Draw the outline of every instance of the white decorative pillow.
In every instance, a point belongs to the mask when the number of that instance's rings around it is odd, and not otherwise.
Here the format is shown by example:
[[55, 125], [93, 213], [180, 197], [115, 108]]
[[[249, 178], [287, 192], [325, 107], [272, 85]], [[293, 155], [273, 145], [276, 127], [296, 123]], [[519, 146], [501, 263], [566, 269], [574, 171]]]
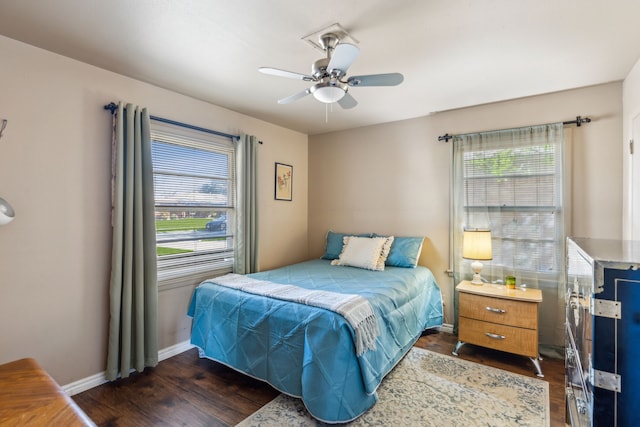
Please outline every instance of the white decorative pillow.
[[385, 262], [387, 258], [394, 239], [394, 236], [369, 238], [367, 237], [345, 236], [343, 249], [338, 259], [331, 262], [332, 265], [338, 265], [349, 266], [380, 271], [384, 270]]

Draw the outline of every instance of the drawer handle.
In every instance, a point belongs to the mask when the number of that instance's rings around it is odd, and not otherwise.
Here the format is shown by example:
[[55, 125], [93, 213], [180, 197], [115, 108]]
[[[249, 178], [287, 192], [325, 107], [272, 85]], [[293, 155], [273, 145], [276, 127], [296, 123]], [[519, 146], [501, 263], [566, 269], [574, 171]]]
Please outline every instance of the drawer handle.
[[486, 332], [485, 335], [491, 338], [496, 339], [505, 339], [505, 336], [503, 335], [495, 334]]
[[502, 314], [506, 313], [506, 310], [497, 308], [492, 308], [494, 307], [485, 306], [486, 310], [495, 313]]

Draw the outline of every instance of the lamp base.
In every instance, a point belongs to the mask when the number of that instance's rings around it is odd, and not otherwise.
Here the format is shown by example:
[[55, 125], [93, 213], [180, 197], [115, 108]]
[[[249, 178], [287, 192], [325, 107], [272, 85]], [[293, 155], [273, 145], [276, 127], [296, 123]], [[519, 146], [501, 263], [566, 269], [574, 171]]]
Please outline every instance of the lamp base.
[[472, 271], [474, 272], [473, 277], [471, 283], [475, 285], [483, 285], [484, 283], [481, 277], [481, 273], [483, 266], [481, 262], [477, 260], [474, 260], [471, 264]]
[[479, 273], [474, 273], [474, 274], [470, 283], [474, 285], [483, 285], [484, 283]]

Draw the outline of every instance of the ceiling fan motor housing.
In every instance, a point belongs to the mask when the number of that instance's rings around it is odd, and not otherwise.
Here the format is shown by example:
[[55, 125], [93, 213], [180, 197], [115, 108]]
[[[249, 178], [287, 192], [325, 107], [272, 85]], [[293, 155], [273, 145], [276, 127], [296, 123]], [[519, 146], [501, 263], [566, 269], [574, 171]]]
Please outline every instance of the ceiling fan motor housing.
[[314, 62], [312, 66], [312, 76], [317, 80], [319, 80], [328, 75], [326, 70], [330, 60], [330, 58], [323, 58]]

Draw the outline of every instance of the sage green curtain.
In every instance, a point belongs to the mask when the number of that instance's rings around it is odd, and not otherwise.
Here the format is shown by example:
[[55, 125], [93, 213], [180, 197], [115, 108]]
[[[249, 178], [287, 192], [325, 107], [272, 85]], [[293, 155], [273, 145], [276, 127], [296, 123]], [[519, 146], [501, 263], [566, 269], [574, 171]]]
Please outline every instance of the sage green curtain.
[[237, 195], [236, 247], [235, 248], [235, 265], [234, 272], [240, 274], [246, 274], [258, 271], [258, 220], [257, 179], [257, 147], [259, 143], [255, 136], [241, 135], [236, 143], [236, 147]]
[[113, 230], [112, 251], [112, 264], [110, 284], [110, 313], [108, 353], [106, 376], [109, 381], [121, 376], [125, 379], [133, 368], [140, 372], [146, 367], [156, 366], [158, 362], [157, 306], [157, 270], [153, 181], [149, 116], [146, 109], [130, 104], [125, 107], [120, 103], [114, 117], [112, 148], [112, 223]]

